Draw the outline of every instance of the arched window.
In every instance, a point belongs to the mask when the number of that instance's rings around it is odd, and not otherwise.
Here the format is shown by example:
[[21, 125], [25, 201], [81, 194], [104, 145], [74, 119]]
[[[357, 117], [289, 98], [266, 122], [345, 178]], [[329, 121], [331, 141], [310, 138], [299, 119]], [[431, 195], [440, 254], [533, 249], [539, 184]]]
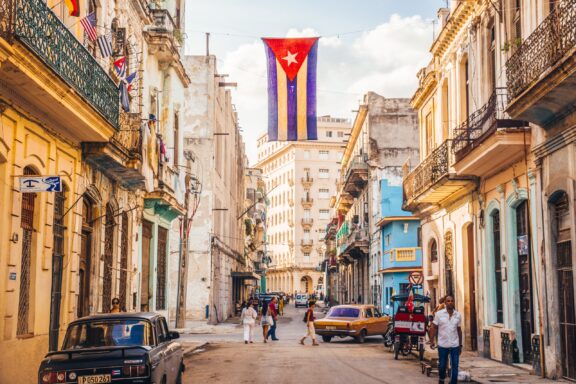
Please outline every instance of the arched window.
[[430, 243], [430, 261], [433, 262], [437, 262], [438, 260], [438, 248], [436, 240], [433, 238]]
[[503, 314], [503, 304], [502, 281], [501, 251], [500, 222], [500, 215], [499, 210], [494, 210], [491, 214], [492, 228], [493, 250], [496, 296], [497, 323], [504, 323]]
[[[33, 239], [34, 227], [35, 201], [36, 193], [22, 193], [21, 219], [22, 237], [21, 265], [20, 270], [20, 283], [19, 298], [17, 328], [17, 336], [23, 336], [32, 333], [30, 329], [30, 294], [32, 259]], [[35, 175], [37, 174], [32, 167], [25, 167], [23, 171], [23, 175]]]

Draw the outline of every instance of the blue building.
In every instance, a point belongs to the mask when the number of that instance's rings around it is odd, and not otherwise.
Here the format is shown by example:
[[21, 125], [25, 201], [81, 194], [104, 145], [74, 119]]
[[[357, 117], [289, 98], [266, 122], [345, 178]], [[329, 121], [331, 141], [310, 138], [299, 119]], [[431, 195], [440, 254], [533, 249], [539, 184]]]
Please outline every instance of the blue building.
[[410, 283], [408, 278], [411, 272], [417, 271], [422, 272], [422, 251], [419, 246], [418, 236], [420, 223], [418, 218], [402, 210], [403, 195], [402, 186], [390, 186], [387, 179], [382, 179], [380, 183], [380, 219], [377, 224], [380, 229], [381, 253], [381, 258], [378, 271], [381, 279], [382, 295], [382, 309], [391, 304], [390, 299], [392, 295], [407, 292]]

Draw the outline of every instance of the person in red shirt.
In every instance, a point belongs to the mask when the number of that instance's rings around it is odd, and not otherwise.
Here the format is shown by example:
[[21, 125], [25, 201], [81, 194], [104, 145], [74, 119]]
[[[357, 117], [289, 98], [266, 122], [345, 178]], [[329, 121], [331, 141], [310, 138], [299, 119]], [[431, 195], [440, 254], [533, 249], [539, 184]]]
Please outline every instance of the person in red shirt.
[[301, 338], [300, 340], [300, 344], [304, 345], [305, 343], [304, 342], [307, 337], [311, 337], [313, 343], [311, 345], [316, 346], [320, 345], [316, 342], [316, 337], [314, 325], [314, 319], [315, 321], [314, 312], [315, 303], [310, 301], [308, 311], [307, 309], [305, 320], [306, 318], [307, 331], [306, 335]]
[[268, 306], [268, 314], [271, 318], [272, 316], [273, 323], [271, 326], [267, 336], [271, 338], [271, 340], [275, 341], [279, 340], [276, 336], [277, 321], [278, 317], [278, 313], [276, 307], [277, 298], [273, 297]]

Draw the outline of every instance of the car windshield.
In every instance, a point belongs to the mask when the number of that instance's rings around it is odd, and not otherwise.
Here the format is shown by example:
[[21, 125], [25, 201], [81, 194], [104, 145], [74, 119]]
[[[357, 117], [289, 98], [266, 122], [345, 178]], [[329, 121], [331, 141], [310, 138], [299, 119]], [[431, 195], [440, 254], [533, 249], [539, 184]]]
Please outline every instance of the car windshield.
[[143, 320], [131, 319], [108, 319], [106, 320], [97, 320], [71, 325], [68, 329], [63, 346], [63, 350], [99, 347], [128, 346], [150, 346], [154, 344], [153, 339], [152, 327], [149, 322]]
[[357, 318], [359, 315], [360, 311], [358, 308], [337, 307], [333, 308], [332, 308], [328, 314], [329, 317], [340, 317]]

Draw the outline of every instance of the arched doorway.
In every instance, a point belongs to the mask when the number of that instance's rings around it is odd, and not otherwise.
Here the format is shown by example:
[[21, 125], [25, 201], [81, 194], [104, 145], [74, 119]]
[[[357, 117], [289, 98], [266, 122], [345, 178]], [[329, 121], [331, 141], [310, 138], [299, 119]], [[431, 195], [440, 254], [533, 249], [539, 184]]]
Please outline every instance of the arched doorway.
[[82, 219], [82, 226], [81, 243], [79, 269], [79, 288], [78, 295], [77, 316], [81, 317], [89, 315], [90, 311], [90, 288], [91, 266], [92, 237], [93, 231], [93, 204], [86, 196], [83, 200]]
[[463, 229], [463, 245], [466, 281], [464, 289], [465, 289], [464, 300], [466, 321], [469, 332], [466, 332], [466, 343], [469, 348], [474, 351], [477, 350], [477, 339], [478, 335], [477, 322], [477, 316], [475, 282], [476, 280], [475, 275], [474, 232], [474, 227], [472, 223], [467, 223]]
[[111, 308], [112, 291], [113, 269], [114, 233], [115, 224], [114, 211], [110, 203], [106, 204], [105, 225], [104, 263], [103, 282], [102, 312], [109, 312]]
[[312, 280], [310, 276], [303, 276], [300, 281], [300, 292], [307, 293], [312, 293], [313, 291], [313, 289]]

